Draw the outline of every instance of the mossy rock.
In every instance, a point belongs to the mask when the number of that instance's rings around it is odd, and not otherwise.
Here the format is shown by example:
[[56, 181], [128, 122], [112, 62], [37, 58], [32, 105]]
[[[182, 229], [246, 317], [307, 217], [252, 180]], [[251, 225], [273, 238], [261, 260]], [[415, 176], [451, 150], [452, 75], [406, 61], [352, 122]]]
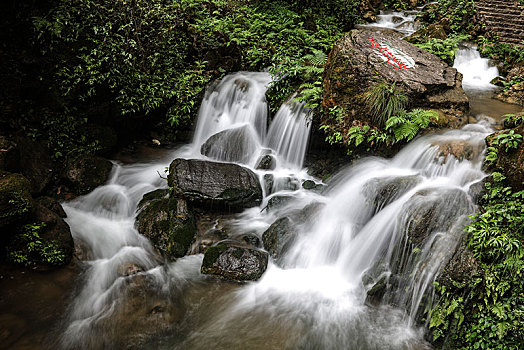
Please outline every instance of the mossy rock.
[[92, 191], [97, 187], [103, 185], [108, 180], [112, 167], [112, 163], [108, 160], [101, 157], [90, 155], [83, 155], [69, 161], [64, 172], [63, 176], [74, 188], [77, 194], [86, 194]]
[[193, 212], [189, 209], [185, 200], [177, 198], [159, 198], [148, 203], [138, 215], [136, 223], [138, 231], [145, 236], [149, 238], [153, 246], [166, 258], [172, 260], [186, 255], [188, 250], [195, 238], [197, 229], [195, 219]]
[[260, 278], [267, 268], [268, 260], [268, 253], [260, 250], [228, 243], [220, 243], [215, 246], [209, 247], [205, 252], [201, 268], [201, 273], [214, 275], [229, 280], [241, 282], [244, 281], [256, 280]]
[[31, 184], [23, 175], [19, 174], [4, 173], [0, 175], [0, 227], [2, 227], [21, 221], [26, 218], [31, 214], [33, 206], [33, 200], [31, 194]]
[[293, 227], [292, 221], [288, 217], [284, 217], [277, 220], [263, 233], [262, 238], [263, 243], [264, 247], [275, 260], [280, 260], [285, 253], [289, 248], [294, 240], [296, 236], [296, 232]]

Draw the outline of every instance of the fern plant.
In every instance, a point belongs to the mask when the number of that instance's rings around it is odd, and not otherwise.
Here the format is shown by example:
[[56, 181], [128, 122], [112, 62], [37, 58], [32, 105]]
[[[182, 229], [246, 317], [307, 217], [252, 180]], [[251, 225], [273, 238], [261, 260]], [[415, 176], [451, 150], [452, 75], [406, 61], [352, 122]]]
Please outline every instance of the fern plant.
[[435, 111], [419, 109], [415, 109], [409, 112], [402, 110], [399, 114], [389, 118], [386, 123], [386, 130], [390, 130], [392, 131], [397, 142], [404, 141], [409, 141], [413, 139], [421, 129], [424, 129], [428, 127], [431, 121], [438, 120], [438, 115]]
[[395, 115], [399, 115], [404, 109], [408, 102], [408, 98], [400, 89], [396, 87], [396, 83], [390, 84], [384, 82], [380, 82], [377, 84], [373, 85], [365, 95], [364, 101], [368, 108], [372, 121], [379, 126], [385, 126], [388, 119]]

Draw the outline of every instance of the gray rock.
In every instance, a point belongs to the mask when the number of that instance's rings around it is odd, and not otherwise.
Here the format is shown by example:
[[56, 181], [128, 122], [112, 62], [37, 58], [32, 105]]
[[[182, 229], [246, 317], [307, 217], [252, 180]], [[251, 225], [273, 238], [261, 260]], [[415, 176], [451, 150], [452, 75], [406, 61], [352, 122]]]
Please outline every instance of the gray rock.
[[293, 196], [285, 195], [276, 195], [269, 199], [268, 203], [264, 209], [268, 211], [270, 211], [281, 208], [292, 202], [294, 198]]
[[[324, 73], [324, 97], [323, 104], [326, 112], [331, 108], [337, 106], [344, 112], [343, 116], [346, 126], [360, 122], [375, 125], [369, 117], [369, 111], [362, 101], [364, 96], [371, 87], [381, 81], [389, 83], [396, 82], [396, 86], [408, 96], [410, 108], [417, 108], [434, 109], [439, 111], [439, 126], [457, 128], [463, 126], [468, 120], [463, 114], [469, 110], [469, 104], [468, 99], [461, 87], [462, 75], [454, 68], [450, 67], [438, 57], [413, 45], [402, 39], [400, 34], [387, 30], [353, 30], [340, 39], [334, 46], [328, 58]], [[385, 58], [384, 53], [378, 50], [386, 42], [391, 48], [401, 51], [413, 59], [415, 66], [405, 70], [395, 66]], [[373, 47], [371, 40], [381, 45]], [[396, 56], [400, 57], [401, 53], [396, 52]]]
[[274, 183], [274, 175], [270, 174], [265, 174], [263, 177], [263, 179], [265, 194], [267, 196], [271, 194], [272, 192], [273, 187]]
[[268, 260], [268, 254], [263, 251], [227, 243], [220, 243], [218, 245], [208, 248], [205, 253], [201, 268], [201, 273], [216, 275], [229, 280], [239, 281], [256, 280], [260, 278], [267, 268]]
[[274, 156], [269, 154], [267, 154], [262, 156], [257, 160], [256, 164], [256, 169], [263, 170], [274, 170], [276, 167], [276, 160]]
[[247, 163], [253, 154], [258, 148], [258, 143], [255, 135], [249, 126], [244, 126], [236, 128], [225, 130], [211, 136], [201, 147], [201, 154], [220, 161]]
[[283, 217], [274, 222], [262, 235], [262, 239], [264, 247], [274, 259], [279, 260], [285, 253], [289, 248], [296, 236], [296, 232], [293, 227], [292, 221], [287, 217]]
[[168, 179], [169, 186], [173, 187], [174, 191], [183, 196], [194, 205], [213, 210], [222, 210], [227, 209], [233, 211], [240, 211], [247, 208], [259, 205], [262, 200], [262, 189], [257, 176], [250, 170], [235, 164], [214, 162], [198, 160], [175, 159], [171, 164]]

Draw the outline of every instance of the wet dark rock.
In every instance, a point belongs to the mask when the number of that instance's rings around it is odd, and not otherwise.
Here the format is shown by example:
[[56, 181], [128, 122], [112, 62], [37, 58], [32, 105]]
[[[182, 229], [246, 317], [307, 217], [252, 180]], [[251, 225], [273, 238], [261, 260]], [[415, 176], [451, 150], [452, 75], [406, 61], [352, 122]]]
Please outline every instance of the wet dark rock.
[[289, 195], [276, 195], [269, 199], [267, 204], [265, 208], [264, 209], [268, 211], [268, 212], [277, 209], [281, 208], [293, 201], [294, 197]]
[[22, 337], [27, 330], [27, 323], [23, 319], [16, 315], [4, 313], [5, 314], [0, 314], [0, 329], [2, 330], [0, 333], [0, 343], [3, 349], [10, 349], [14, 343]]
[[[408, 96], [411, 108], [420, 108], [437, 110], [439, 114], [438, 125], [442, 127], [451, 127], [458, 128], [467, 123], [467, 119], [464, 115], [469, 109], [468, 99], [461, 86], [462, 76], [455, 68], [450, 67], [438, 57], [413, 45], [402, 39], [400, 34], [385, 30], [373, 30], [366, 29], [350, 31], [336, 43], [329, 55], [324, 72], [324, 92], [323, 105], [327, 113], [330, 109], [336, 106], [343, 112], [344, 123], [337, 123], [332, 125], [335, 132], [342, 124], [349, 125], [369, 124], [373, 126], [382, 127], [373, 123], [363, 98], [372, 86], [382, 81], [389, 83], [396, 82], [396, 86]], [[397, 69], [391, 64], [386, 62], [382, 53], [368, 41], [372, 38], [378, 43], [387, 42], [389, 46], [404, 53], [412, 58], [415, 63], [414, 68], [404, 69]]]
[[432, 233], [448, 231], [460, 216], [466, 215], [473, 212], [473, 206], [467, 194], [460, 190], [449, 190], [436, 192], [434, 191], [426, 190], [424, 191], [419, 191], [404, 204], [402, 216], [408, 237], [411, 243], [416, 246], [421, 246]]
[[262, 190], [257, 175], [250, 170], [235, 164], [213, 162], [198, 160], [175, 159], [171, 164], [168, 179], [169, 186], [173, 187], [174, 191], [180, 195], [184, 196], [188, 201], [194, 205], [213, 210], [222, 210], [227, 209], [233, 211], [240, 211], [247, 208], [259, 205], [262, 200]]
[[20, 153], [15, 142], [3, 136], [0, 136], [0, 170], [11, 172], [20, 172]]
[[201, 268], [201, 273], [216, 275], [229, 280], [240, 281], [256, 280], [260, 278], [267, 268], [268, 260], [268, 254], [262, 250], [248, 248], [228, 243], [220, 243], [218, 245], [208, 248], [205, 253]]
[[255, 235], [251, 234], [247, 234], [243, 236], [242, 235], [241, 239], [248, 244], [256, 248], [261, 248], [261, 242], [259, 238]]
[[225, 130], [211, 136], [201, 147], [201, 154], [219, 161], [223, 161], [244, 163], [248, 162], [252, 155], [258, 149], [258, 143], [255, 135], [249, 126], [244, 126]]
[[278, 260], [282, 258], [293, 242], [296, 236], [296, 231], [294, 228], [293, 223], [288, 217], [284, 217], [277, 220], [263, 233], [262, 238], [263, 243], [264, 247], [274, 259]]
[[146, 207], [149, 204], [154, 201], [159, 199], [168, 198], [169, 194], [169, 190], [167, 189], [158, 189], [144, 194], [137, 207], [137, 210], [140, 211]]
[[274, 170], [276, 167], [276, 160], [274, 156], [269, 154], [267, 154], [262, 156], [257, 160], [256, 164], [256, 169], [263, 170]]
[[310, 180], [307, 180], [302, 183], [302, 187], [307, 190], [311, 190], [315, 188], [316, 184], [314, 181]]
[[265, 174], [263, 177], [264, 188], [266, 196], [270, 195], [272, 192], [273, 187], [274, 183], [274, 176], [271, 174]]
[[44, 145], [26, 138], [18, 138], [16, 141], [20, 154], [20, 167], [21, 173], [31, 182], [31, 192], [34, 194], [42, 192], [51, 181], [53, 174], [53, 163], [47, 147]]
[[40, 205], [50, 210], [56, 214], [60, 217], [63, 218], [67, 217], [67, 216], [61, 204], [55, 199], [51, 197], [46, 196], [35, 198], [35, 202]]
[[30, 192], [31, 190], [31, 184], [23, 175], [19, 174], [4, 173], [0, 175], [0, 227], [19, 222], [29, 217], [33, 208], [33, 200]]
[[482, 269], [470, 250], [467, 246], [467, 240], [463, 239], [451, 258], [437, 278], [439, 284], [446, 287], [446, 290], [451, 291], [469, 286], [474, 279], [482, 275]]
[[65, 169], [63, 176], [74, 188], [78, 194], [87, 194], [99, 186], [103, 185], [108, 179], [112, 169], [112, 163], [108, 160], [97, 156], [89, 155], [83, 155], [69, 161]]
[[410, 176], [396, 176], [381, 178], [375, 178], [367, 182], [364, 187], [364, 192], [366, 195], [375, 206], [377, 211], [379, 210], [397, 199], [407, 191], [414, 187], [422, 181], [422, 177], [418, 175], [412, 175]]
[[498, 76], [496, 77], [489, 82], [492, 84], [498, 86], [503, 87], [505, 82], [506, 82], [505, 78], [500, 76]]
[[196, 225], [193, 212], [189, 209], [185, 200], [178, 198], [161, 198], [152, 201], [138, 214], [136, 222], [137, 230], [149, 239], [154, 247], [165, 257], [172, 260], [186, 255], [191, 244], [194, 241], [196, 233]]

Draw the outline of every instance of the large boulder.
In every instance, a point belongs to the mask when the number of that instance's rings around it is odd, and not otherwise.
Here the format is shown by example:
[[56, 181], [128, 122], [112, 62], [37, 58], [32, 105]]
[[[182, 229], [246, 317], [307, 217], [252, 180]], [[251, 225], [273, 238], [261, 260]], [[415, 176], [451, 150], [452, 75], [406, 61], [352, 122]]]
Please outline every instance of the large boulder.
[[33, 204], [33, 200], [30, 192], [31, 190], [31, 184], [23, 175], [19, 174], [4, 173], [0, 175], [0, 228], [23, 220], [32, 214]]
[[232, 162], [247, 163], [255, 152], [258, 150], [258, 142], [257, 137], [249, 125], [226, 130], [219, 132], [211, 136], [201, 147], [201, 154], [216, 160]]
[[112, 168], [112, 164], [109, 160], [93, 155], [83, 155], [69, 161], [65, 169], [63, 176], [73, 187], [76, 193], [81, 194], [87, 194], [99, 186], [103, 185], [108, 179]]
[[27, 138], [19, 137], [16, 141], [20, 154], [20, 167], [21, 173], [31, 182], [31, 191], [33, 194], [42, 192], [47, 187], [51, 180], [53, 175], [53, 163], [47, 147], [41, 143], [33, 141]]
[[155, 192], [160, 198], [149, 200], [140, 212], [137, 217], [136, 223], [138, 231], [149, 239], [154, 247], [165, 257], [173, 260], [177, 258], [185, 256], [188, 250], [195, 238], [196, 232], [196, 227], [195, 218], [193, 212], [189, 209], [185, 200], [177, 198], [165, 198], [161, 192]]
[[221, 243], [207, 249], [205, 253], [201, 268], [201, 273], [216, 275], [229, 280], [240, 281], [256, 280], [260, 278], [267, 268], [268, 260], [268, 254], [260, 250], [233, 244]]
[[184, 197], [195, 206], [202, 206], [208, 209], [217, 210], [228, 209], [234, 211], [240, 211], [246, 208], [256, 206], [260, 204], [262, 200], [262, 189], [259, 180], [255, 173], [248, 169], [235, 164], [214, 162], [198, 160], [175, 159], [171, 164], [168, 179], [168, 184], [175, 192]]
[[[449, 66], [438, 57], [401, 39], [401, 35], [390, 30], [379, 30], [363, 29], [350, 31], [336, 43], [329, 55], [324, 72], [324, 88], [323, 105], [327, 116], [331, 108], [336, 107], [342, 111], [343, 122], [332, 125], [333, 128], [348, 128], [352, 125], [366, 124], [377, 127], [369, 117], [369, 110], [364, 101], [371, 87], [380, 82], [393, 83], [409, 98], [409, 108], [433, 109], [439, 112], [439, 126], [459, 128], [468, 121], [464, 114], [469, 108], [469, 102], [461, 86], [462, 76], [457, 70]], [[333, 123], [327, 120], [327, 124]]]

